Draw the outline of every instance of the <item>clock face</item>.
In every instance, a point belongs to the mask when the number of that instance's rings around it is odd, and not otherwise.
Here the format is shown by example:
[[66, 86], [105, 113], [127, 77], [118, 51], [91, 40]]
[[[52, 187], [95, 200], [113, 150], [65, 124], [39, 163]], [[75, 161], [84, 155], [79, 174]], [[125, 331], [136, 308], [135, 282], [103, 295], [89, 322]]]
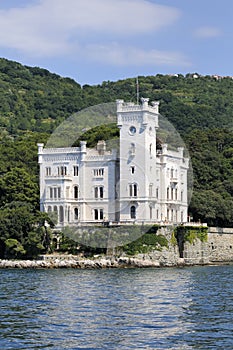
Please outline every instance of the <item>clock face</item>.
[[136, 133], [136, 128], [133, 126], [132, 125], [129, 129], [130, 134], [133, 135]]

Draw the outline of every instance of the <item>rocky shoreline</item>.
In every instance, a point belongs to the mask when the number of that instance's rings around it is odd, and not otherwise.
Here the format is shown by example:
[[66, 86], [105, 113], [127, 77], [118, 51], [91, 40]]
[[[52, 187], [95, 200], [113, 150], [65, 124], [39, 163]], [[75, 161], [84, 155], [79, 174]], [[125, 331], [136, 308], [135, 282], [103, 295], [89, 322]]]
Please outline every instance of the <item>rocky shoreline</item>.
[[0, 260], [0, 268], [17, 268], [21, 269], [34, 268], [47, 268], [45, 269], [54, 268], [68, 268], [91, 269], [114, 268], [141, 268], [150, 267], [157, 268], [167, 266], [179, 266], [184, 265], [183, 259], [180, 259], [179, 264], [174, 265], [168, 264], [169, 265], [163, 264], [157, 260], [146, 259], [142, 259], [134, 257], [128, 257], [110, 258], [104, 257], [92, 259], [78, 259], [74, 257], [64, 258], [52, 258], [47, 258], [35, 260]]

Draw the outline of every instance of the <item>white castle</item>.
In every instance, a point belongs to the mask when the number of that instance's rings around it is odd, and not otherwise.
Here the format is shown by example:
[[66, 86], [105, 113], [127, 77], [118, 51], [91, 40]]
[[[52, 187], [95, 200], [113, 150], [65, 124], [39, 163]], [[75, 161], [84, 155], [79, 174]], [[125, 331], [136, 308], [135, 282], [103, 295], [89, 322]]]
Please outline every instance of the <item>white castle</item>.
[[149, 106], [149, 99], [141, 98], [141, 104], [126, 103], [122, 100], [117, 100], [117, 121], [120, 131], [119, 150], [106, 151], [106, 141], [99, 141], [95, 149], [86, 147], [86, 141], [80, 142], [80, 147], [51, 148], [44, 148], [44, 144], [38, 144], [38, 153], [40, 168], [40, 210], [46, 212], [56, 212], [58, 221], [57, 228], [69, 225], [82, 225], [103, 223], [116, 224], [139, 224], [183, 223], [187, 222], [187, 174], [189, 159], [184, 157], [184, 149], [180, 146], [176, 151], [168, 149], [167, 144], [163, 144], [158, 149], [156, 143], [156, 135], [158, 127], [159, 102], [153, 102]]

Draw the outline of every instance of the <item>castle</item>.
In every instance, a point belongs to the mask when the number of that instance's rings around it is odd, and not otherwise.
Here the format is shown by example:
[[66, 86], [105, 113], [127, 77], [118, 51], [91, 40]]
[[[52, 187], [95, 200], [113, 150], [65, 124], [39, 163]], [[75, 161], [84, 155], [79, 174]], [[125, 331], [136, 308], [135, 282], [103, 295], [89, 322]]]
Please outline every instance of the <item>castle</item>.
[[139, 223], [187, 223], [187, 175], [189, 160], [184, 157], [184, 150], [181, 146], [176, 150], [169, 150], [166, 144], [161, 144], [159, 148], [156, 139], [158, 126], [159, 102], [149, 103], [149, 99], [143, 97], [140, 104], [126, 103], [122, 100], [117, 100], [117, 124], [120, 130], [119, 150], [107, 150], [105, 141], [99, 141], [95, 149], [87, 148], [85, 140], [80, 142], [80, 147], [44, 148], [44, 144], [38, 144], [38, 160], [40, 167], [40, 210], [47, 212], [56, 212], [58, 221], [57, 228], [69, 225], [95, 224], [110, 223], [116, 224]]

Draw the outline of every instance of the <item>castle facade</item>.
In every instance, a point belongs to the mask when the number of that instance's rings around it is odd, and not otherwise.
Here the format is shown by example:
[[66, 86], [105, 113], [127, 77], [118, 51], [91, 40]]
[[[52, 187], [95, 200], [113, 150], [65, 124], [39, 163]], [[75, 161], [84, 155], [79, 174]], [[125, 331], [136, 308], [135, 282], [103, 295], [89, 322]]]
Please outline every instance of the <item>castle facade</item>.
[[80, 142], [80, 147], [50, 148], [44, 148], [44, 144], [38, 144], [38, 159], [40, 167], [40, 210], [47, 212], [56, 212], [58, 221], [57, 228], [72, 225], [107, 223], [123, 224], [130, 223], [187, 223], [187, 211], [188, 207], [187, 194], [187, 174], [189, 159], [184, 157], [184, 149], [181, 147], [176, 150], [169, 150], [165, 143], [158, 147], [156, 140], [156, 135], [158, 127], [159, 103], [155, 102], [149, 103], [149, 99], [143, 98], [140, 104], [126, 103], [122, 100], [117, 100], [117, 123], [120, 130], [119, 150], [107, 151], [105, 141], [99, 141], [95, 149], [88, 148], [85, 141]]

